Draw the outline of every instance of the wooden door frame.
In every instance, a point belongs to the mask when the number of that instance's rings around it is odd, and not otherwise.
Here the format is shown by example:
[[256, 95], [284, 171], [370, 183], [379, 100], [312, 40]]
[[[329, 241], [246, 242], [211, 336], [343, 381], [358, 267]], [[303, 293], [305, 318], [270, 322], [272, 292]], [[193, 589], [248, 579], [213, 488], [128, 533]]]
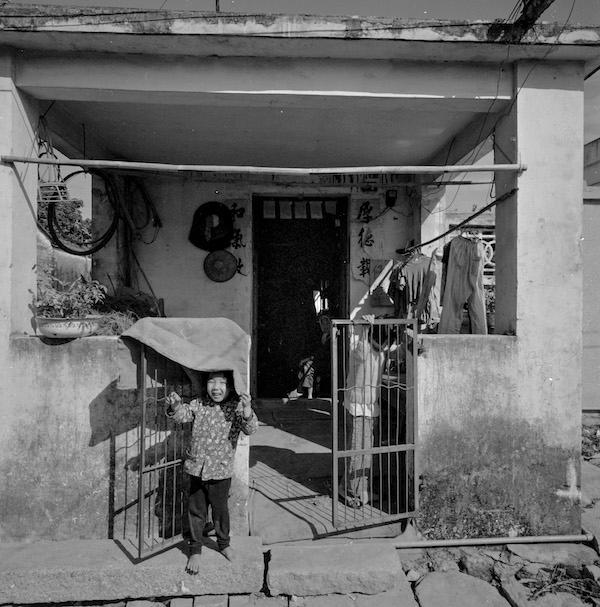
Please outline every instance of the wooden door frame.
[[345, 241], [343, 249], [343, 258], [341, 263], [344, 268], [341, 281], [342, 296], [340, 301], [342, 317], [348, 318], [350, 303], [349, 281], [350, 263], [350, 242], [349, 238], [350, 230], [350, 208], [351, 198], [349, 193], [333, 193], [324, 195], [300, 192], [291, 194], [283, 193], [271, 194], [252, 193], [252, 214], [251, 218], [252, 226], [252, 286], [251, 323], [251, 345], [250, 360], [251, 368], [250, 387], [252, 395], [257, 396], [258, 373], [257, 356], [258, 306], [258, 257], [257, 236], [260, 206], [260, 202], [266, 198], [278, 199], [303, 198], [315, 198], [344, 200], [345, 212], [343, 231]]

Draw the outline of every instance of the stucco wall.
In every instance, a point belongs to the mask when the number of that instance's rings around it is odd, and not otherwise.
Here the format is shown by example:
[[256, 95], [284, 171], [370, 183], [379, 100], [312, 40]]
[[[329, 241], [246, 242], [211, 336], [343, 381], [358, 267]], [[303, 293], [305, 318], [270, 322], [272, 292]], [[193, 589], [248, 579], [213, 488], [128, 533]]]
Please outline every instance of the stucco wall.
[[[234, 321], [247, 332], [251, 332], [252, 288], [252, 266], [251, 199], [249, 187], [232, 184], [207, 183], [191, 177], [167, 177], [145, 179], [144, 183], [159, 213], [163, 226], [155, 242], [149, 245], [138, 244], [136, 251], [141, 265], [158, 297], [164, 299], [166, 316], [171, 317], [226, 317]], [[231, 280], [220, 283], [212, 281], [206, 276], [203, 267], [207, 252], [189, 243], [188, 237], [195, 210], [202, 204], [209, 201], [220, 201], [230, 208], [234, 204], [245, 210], [243, 216], [235, 218], [235, 228], [240, 229], [244, 246], [231, 250], [244, 266]], [[149, 290], [144, 280], [140, 278], [140, 289]]]
[[[578, 483], [579, 465], [577, 445], [567, 433], [559, 442], [544, 420], [542, 399], [538, 408], [523, 410], [518, 399], [518, 338], [510, 336], [440, 336], [422, 336], [422, 352], [418, 359], [419, 445], [419, 462], [421, 477], [419, 524], [424, 534], [431, 538], [448, 538], [579, 533]], [[555, 426], [564, 427], [564, 419], [555, 419]]]
[[[138, 431], [140, 412], [137, 402], [137, 353], [135, 347], [115, 337], [92, 337], [68, 341], [54, 340], [46, 342], [34, 337], [17, 337], [11, 341], [12, 376], [8, 397], [1, 400], [3, 450], [0, 454], [0, 541], [81, 538], [131, 537], [134, 533], [135, 513], [129, 509], [127, 526], [119, 509], [136, 498], [136, 471], [125, 467], [139, 455]], [[245, 437], [240, 442], [236, 459], [230, 503], [233, 533], [247, 535], [246, 516], [248, 441]]]
[[[168, 317], [203, 317], [224, 316], [236, 322], [246, 331], [252, 331], [252, 195], [308, 196], [347, 195], [350, 201], [348, 211], [349, 257], [348, 271], [349, 289], [349, 309], [353, 315], [369, 312], [384, 314], [392, 311], [390, 299], [371, 297], [369, 290], [381, 275], [379, 262], [397, 258], [395, 251], [417, 237], [418, 212], [412, 211], [419, 202], [410, 199], [408, 189], [400, 184], [377, 188], [366, 183], [343, 187], [322, 187], [310, 183], [298, 186], [217, 182], [206, 182], [194, 177], [166, 176], [145, 179], [145, 184], [164, 224], [155, 242], [149, 245], [137, 243], [136, 254], [157, 295], [165, 300], [165, 311]], [[221, 283], [212, 282], [205, 274], [203, 266], [207, 253], [191, 244], [187, 239], [194, 212], [201, 204], [215, 200], [243, 210], [243, 215], [235, 218], [235, 228], [240, 230], [241, 240], [238, 246], [228, 248], [242, 264], [240, 271], [231, 280]], [[397, 198], [393, 208], [385, 207], [386, 190], [395, 190]], [[103, 281], [103, 273], [115, 274], [117, 269], [104, 262], [102, 272], [94, 275]], [[361, 271], [362, 260], [368, 260], [369, 270]], [[147, 290], [146, 282], [140, 277], [140, 288]]]
[[600, 295], [600, 194], [599, 199], [584, 199], [583, 214], [583, 241], [582, 245], [583, 257], [583, 386], [582, 409], [600, 409], [600, 324], [598, 320], [598, 303]]

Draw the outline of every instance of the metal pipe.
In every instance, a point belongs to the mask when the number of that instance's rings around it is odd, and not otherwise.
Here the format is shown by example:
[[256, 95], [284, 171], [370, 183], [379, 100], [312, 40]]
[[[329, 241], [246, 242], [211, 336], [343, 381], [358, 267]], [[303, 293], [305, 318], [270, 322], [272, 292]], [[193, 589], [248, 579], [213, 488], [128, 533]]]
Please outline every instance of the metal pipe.
[[516, 164], [421, 166], [417, 165], [345, 167], [315, 168], [272, 167], [235, 165], [194, 165], [120, 161], [76, 159], [62, 160], [50, 158], [35, 158], [22, 156], [2, 155], [0, 161], [5, 164], [20, 163], [74, 166], [99, 169], [103, 168], [145, 170], [171, 172], [207, 172], [230, 173], [284, 174], [295, 175], [332, 174], [428, 174], [447, 173], [511, 171], [518, 172], [526, 170], [526, 166], [520, 163]]
[[594, 540], [594, 535], [589, 534], [573, 535], [536, 536], [501, 537], [489, 538], [473, 538], [442, 540], [418, 540], [403, 542], [398, 542], [394, 544], [396, 549], [447, 547], [475, 546], [484, 545], [513, 544], [555, 543], [590, 542]]

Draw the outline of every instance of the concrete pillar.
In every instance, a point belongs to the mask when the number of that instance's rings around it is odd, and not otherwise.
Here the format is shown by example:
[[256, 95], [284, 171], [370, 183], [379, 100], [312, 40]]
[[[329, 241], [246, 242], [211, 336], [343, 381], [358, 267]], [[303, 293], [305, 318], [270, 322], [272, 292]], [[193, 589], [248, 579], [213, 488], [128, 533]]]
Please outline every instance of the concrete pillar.
[[[32, 333], [32, 313], [30, 306], [36, 284], [36, 213], [37, 170], [34, 165], [17, 165], [22, 187], [17, 176], [9, 166], [0, 164], [0, 381], [4, 387], [10, 379], [9, 340], [11, 333]], [[22, 94], [16, 89], [13, 77], [14, 64], [12, 55], [6, 51], [0, 51], [0, 154], [36, 155], [36, 140], [34, 130], [37, 119], [37, 107], [35, 102]]]
[[530, 420], [541, 420], [544, 431], [553, 443], [578, 449], [581, 389], [582, 333], [582, 284], [581, 231], [583, 152], [583, 65], [574, 62], [538, 63], [520, 62], [514, 68], [515, 100], [509, 112], [496, 129], [496, 162], [521, 161], [528, 167], [521, 175], [502, 173], [496, 175], [498, 197], [515, 186], [519, 191], [509, 200], [500, 204], [496, 211], [497, 246], [496, 261], [496, 333], [517, 333], [519, 348], [519, 386], [514, 397], [520, 399], [520, 409]]

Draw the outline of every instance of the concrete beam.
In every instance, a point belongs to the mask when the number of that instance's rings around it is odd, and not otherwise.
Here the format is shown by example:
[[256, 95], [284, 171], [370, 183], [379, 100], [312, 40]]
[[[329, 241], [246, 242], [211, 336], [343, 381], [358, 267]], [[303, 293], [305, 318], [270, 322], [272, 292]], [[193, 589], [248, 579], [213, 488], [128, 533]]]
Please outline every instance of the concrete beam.
[[150, 58], [136, 55], [87, 54], [64, 56], [46, 55], [21, 56], [17, 69], [17, 85], [37, 98], [57, 100], [196, 104], [205, 96], [205, 103], [229, 103], [223, 98], [232, 97], [234, 103], [241, 103], [236, 98], [243, 95], [245, 104], [252, 95], [261, 100], [253, 102], [264, 106], [274, 99], [304, 97], [303, 105], [312, 98], [352, 98], [432, 101], [441, 100], [457, 111], [486, 111], [494, 98], [509, 100], [512, 94], [511, 78], [490, 65], [436, 64], [424, 68], [422, 63], [404, 63], [393, 61], [296, 59], [283, 58], [163, 57]]

